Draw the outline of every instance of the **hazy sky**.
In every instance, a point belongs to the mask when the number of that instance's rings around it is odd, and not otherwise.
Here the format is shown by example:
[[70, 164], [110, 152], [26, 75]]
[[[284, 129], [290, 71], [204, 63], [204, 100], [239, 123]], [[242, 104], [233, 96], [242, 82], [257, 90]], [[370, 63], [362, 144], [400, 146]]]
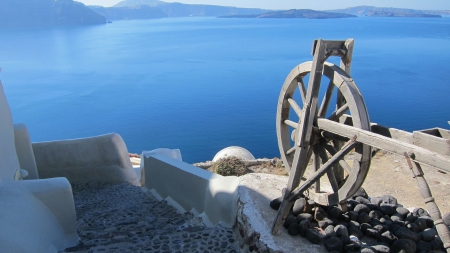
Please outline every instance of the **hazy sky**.
[[[178, 1], [168, 0], [164, 2], [176, 2], [192, 4], [204, 4], [229, 6], [257, 8], [274, 9], [307, 9], [324, 10], [335, 9], [365, 5], [381, 7], [391, 7], [434, 10], [450, 10], [450, 0], [368, 0], [314, 0], [316, 1], [311, 0], [307, 1], [303, 0], [176, 0]], [[75, 0], [83, 3], [87, 5], [92, 5], [111, 6], [123, 0]]]

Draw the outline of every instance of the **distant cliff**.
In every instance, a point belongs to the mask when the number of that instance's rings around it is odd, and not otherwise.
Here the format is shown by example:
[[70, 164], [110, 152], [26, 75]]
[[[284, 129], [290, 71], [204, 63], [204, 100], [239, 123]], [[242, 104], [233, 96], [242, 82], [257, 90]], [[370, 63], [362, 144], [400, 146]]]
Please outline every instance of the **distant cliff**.
[[358, 6], [344, 9], [330, 10], [326, 12], [343, 13], [361, 16], [384, 17], [441, 17], [441, 15], [450, 15], [450, 11], [423, 10], [419, 10], [399, 8], [382, 7], [366, 6]]
[[141, 19], [151, 19], [169, 17], [165, 13], [160, 10], [162, 9], [144, 5], [139, 6], [127, 7], [109, 7], [93, 6], [89, 6], [92, 10], [104, 16], [108, 20], [118, 20]]
[[62, 25], [82, 25], [105, 24], [106, 20], [103, 16], [91, 10], [81, 3], [70, 0], [0, 0], [0, 28], [23, 27], [59, 26]]
[[433, 14], [417, 13], [411, 13], [393, 12], [377, 11], [374, 11], [366, 13], [366, 16], [373, 17], [423, 17], [430, 18], [428, 17], [437, 18], [441, 17], [443, 16]]
[[268, 11], [267, 10], [252, 8], [242, 8], [222, 6], [191, 4], [171, 3], [155, 0], [125, 0], [112, 7], [104, 8], [106, 7], [92, 6], [88, 6], [93, 10], [105, 16], [108, 20], [129, 19], [157, 18], [166, 17], [179, 17], [202, 16], [208, 16], [239, 15], [260, 14]]
[[276, 11], [259, 14], [247, 15], [235, 15], [219, 16], [222, 18], [297, 18], [318, 19], [342, 18], [357, 17], [354, 15], [343, 13], [335, 13], [322, 11], [318, 11], [307, 9], [291, 9], [293, 10], [281, 11]]

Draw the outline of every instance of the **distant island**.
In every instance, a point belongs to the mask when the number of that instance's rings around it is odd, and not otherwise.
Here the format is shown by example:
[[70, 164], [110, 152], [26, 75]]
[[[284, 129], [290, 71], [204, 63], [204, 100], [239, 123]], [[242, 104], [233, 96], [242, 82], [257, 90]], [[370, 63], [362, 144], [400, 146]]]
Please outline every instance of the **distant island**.
[[244, 18], [296, 18], [319, 19], [342, 18], [352, 18], [360, 16], [373, 17], [401, 17], [424, 18], [437, 18], [443, 15], [450, 15], [450, 10], [418, 10], [398, 8], [390, 8], [367, 6], [360, 6], [343, 9], [320, 11], [305, 9], [282, 10], [278, 11], [253, 8], [243, 8], [198, 4], [169, 3], [157, 0], [125, 0], [112, 7], [90, 6], [71, 0], [0, 0], [0, 28], [59, 26], [78, 25], [93, 25], [109, 23], [113, 20], [150, 19], [173, 17], [197, 17]]
[[367, 12], [366, 16], [373, 17], [411, 17], [430, 18], [438, 18], [443, 17], [440, 15], [431, 14], [419, 13], [399, 13], [393, 12], [377, 11]]
[[81, 3], [70, 0], [0, 0], [0, 28], [32, 27], [56, 26], [77, 25], [84, 25], [105, 24], [106, 20], [105, 17], [91, 10]]
[[246, 15], [235, 15], [219, 16], [219, 18], [297, 18], [318, 19], [341, 18], [358, 17], [351, 14], [341, 13], [337, 13], [321, 11], [317, 11], [308, 9], [291, 9], [293, 10], [279, 11], [274, 11], [260, 14]]
[[110, 20], [138, 19], [173, 17], [184, 17], [205, 16], [227, 18], [297, 18], [318, 19], [341, 18], [353, 18], [358, 16], [377, 17], [441, 17], [441, 15], [450, 15], [450, 11], [427, 11], [397, 8], [385, 8], [369, 6], [361, 6], [343, 9], [322, 11], [303, 9], [282, 10], [278, 11], [253, 8], [242, 8], [222, 6], [195, 4], [169, 3], [157, 0], [125, 0], [112, 7], [87, 6]]
[[169, 3], [157, 0], [125, 0], [111, 7], [89, 6], [92, 10], [104, 16], [109, 20], [143, 19], [153, 18], [176, 17], [208, 16], [213, 17], [227, 15], [244, 15], [259, 14], [268, 12], [268, 10], [253, 8], [242, 8], [222, 6], [195, 4]]
[[382, 7], [366, 6], [359, 6], [343, 9], [329, 10], [326, 12], [341, 13], [352, 14], [352, 15], [372, 17], [428, 17], [443, 17], [440, 15], [450, 15], [450, 11], [448, 10], [441, 11], [431, 10], [419, 10], [399, 8]]

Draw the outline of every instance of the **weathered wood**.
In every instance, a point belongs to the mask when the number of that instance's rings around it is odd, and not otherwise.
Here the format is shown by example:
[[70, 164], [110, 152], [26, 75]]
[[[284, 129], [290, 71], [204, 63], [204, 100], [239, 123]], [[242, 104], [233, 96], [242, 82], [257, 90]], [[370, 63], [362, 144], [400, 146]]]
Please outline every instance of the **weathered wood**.
[[315, 182], [332, 168], [333, 165], [337, 163], [340, 159], [352, 150], [356, 144], [355, 139], [356, 141], [356, 136], [355, 136], [348, 142], [343, 146], [343, 148], [339, 151], [324, 164], [322, 165], [320, 169], [316, 172], [308, 179], [298, 188], [292, 191], [288, 196], [287, 200], [289, 201], [293, 201], [297, 199], [303, 192], [313, 185], [314, 181]]
[[[351, 69], [351, 64], [353, 55], [354, 39], [351, 38], [346, 40], [343, 46], [345, 48], [346, 54], [341, 57], [340, 64], [340, 68], [346, 72], [350, 77]], [[344, 179], [344, 167], [339, 164], [334, 167], [336, 178], [338, 182], [342, 182]], [[346, 103], [345, 99], [343, 95], [339, 89], [337, 96], [337, 103], [336, 101], [337, 108], [348, 110], [348, 108], [343, 107]], [[336, 149], [340, 150], [344, 144], [342, 141], [336, 140], [333, 143]], [[345, 119], [341, 118], [344, 113], [336, 111], [335, 117], [337, 117], [339, 122], [344, 123]]]
[[[353, 125], [370, 131], [370, 123], [362, 97], [353, 80], [347, 73], [335, 65], [325, 62], [330, 55], [341, 56], [344, 62], [349, 64], [348, 55], [348, 49], [345, 41], [325, 41], [320, 39], [315, 42], [313, 52], [313, 61], [300, 64], [291, 71], [286, 79], [279, 96], [276, 121], [278, 141], [281, 156], [286, 167], [290, 174], [288, 183], [281, 206], [278, 212], [277, 217], [272, 227], [272, 234], [277, 232], [288, 212], [291, 205], [287, 203], [287, 197], [299, 184], [312, 153], [315, 148], [315, 163], [318, 168], [318, 157], [322, 153], [323, 164], [328, 164], [325, 151], [322, 146], [320, 134], [316, 131], [317, 119], [325, 116], [335, 87], [339, 90], [345, 103], [338, 107], [336, 118], [344, 117], [344, 113], [349, 111], [353, 118]], [[334, 190], [333, 194], [323, 193], [317, 193], [323, 195], [325, 199], [335, 202], [340, 202], [346, 199], [357, 191], [363, 182], [368, 171], [371, 156], [370, 147], [362, 144], [355, 144], [355, 153], [358, 158], [354, 162], [355, 166], [351, 171], [349, 178], [340, 186], [333, 171], [327, 174]], [[320, 109], [318, 97], [322, 75], [328, 76], [330, 83]], [[300, 90], [302, 103], [295, 102], [293, 96], [296, 89]], [[290, 119], [290, 112], [292, 108], [299, 117], [298, 123]], [[309, 73], [310, 77], [307, 88], [304, 86], [303, 79]], [[302, 113], [297, 113], [300, 107]], [[293, 128], [292, 134], [288, 133]], [[295, 143], [292, 147], [291, 140]]]
[[450, 138], [444, 138], [443, 133], [446, 133], [443, 131], [439, 131], [441, 130], [437, 128], [433, 129], [418, 131], [414, 131], [412, 134], [413, 140], [413, 144], [430, 150], [431, 151], [441, 154], [441, 155], [450, 156]]
[[301, 108], [300, 107], [296, 102], [296, 101], [290, 98], [289, 97], [288, 101], [292, 108], [299, 118], [301, 118], [303, 113]]
[[349, 76], [351, 72], [351, 65], [353, 54], [354, 43], [354, 39], [351, 38], [346, 40], [343, 46], [346, 50], [346, 55], [342, 57], [341, 58], [340, 64], [340, 68], [344, 70]]
[[[338, 183], [334, 174], [334, 172], [332, 169], [327, 171], [327, 176], [329, 180], [331, 186], [334, 193], [338, 192], [339, 188]], [[319, 151], [319, 155], [322, 160], [322, 163], [325, 164], [328, 162], [328, 157], [326, 153], [324, 148], [321, 146], [320, 145], [318, 149]], [[342, 158], [341, 156], [339, 160], [342, 160], [343, 156]], [[336, 152], [335, 156], [337, 154]]]
[[354, 127], [342, 124], [325, 119], [318, 119], [318, 125], [319, 129], [343, 136], [349, 138], [356, 135], [359, 142], [393, 153], [401, 155], [405, 152], [411, 152], [415, 154], [415, 161], [429, 165], [450, 172], [449, 163], [450, 165], [450, 158], [443, 156], [424, 148], [411, 144], [374, 133]]
[[317, 111], [318, 99], [318, 95], [323, 68], [323, 63], [321, 60], [325, 54], [326, 46], [320, 39], [317, 42], [317, 51], [313, 59], [309, 83], [307, 90], [305, 99], [303, 102], [303, 112], [300, 118], [300, 122], [295, 135], [294, 145], [298, 147], [295, 152], [287, 186], [283, 200], [272, 228], [272, 234], [278, 233], [277, 232], [288, 212], [291, 205], [284, 203], [287, 201], [287, 197], [295, 187], [299, 186], [300, 180], [304, 173], [309, 159], [311, 155], [312, 151], [310, 144], [313, 128]]
[[398, 140], [406, 143], [413, 144], [414, 142], [413, 138], [412, 133], [405, 131], [393, 128], [386, 127], [375, 123], [371, 123], [371, 132], [376, 133], [386, 137]]
[[327, 90], [322, 101], [318, 114], [319, 117], [325, 117], [332, 97], [335, 86], [331, 79], [328, 85]]
[[426, 205], [427, 205], [427, 209], [431, 217], [434, 221], [437, 231], [442, 241], [447, 252], [450, 253], [450, 233], [449, 229], [442, 219], [441, 213], [433, 197], [430, 189], [428, 184], [425, 179], [423, 171], [420, 165], [416, 161], [414, 164], [411, 162], [411, 158], [414, 158], [414, 154], [409, 154], [405, 152], [404, 155], [407, 161], [409, 167], [412, 173], [414, 178], [416, 179], [419, 190], [420, 191]]
[[[320, 157], [319, 152], [317, 147], [314, 147], [313, 154], [314, 154], [313, 158], [313, 162], [314, 170], [316, 173], [320, 168]], [[320, 183], [320, 179], [316, 181], [315, 188], [315, 193], [320, 193], [320, 188], [321, 190]]]

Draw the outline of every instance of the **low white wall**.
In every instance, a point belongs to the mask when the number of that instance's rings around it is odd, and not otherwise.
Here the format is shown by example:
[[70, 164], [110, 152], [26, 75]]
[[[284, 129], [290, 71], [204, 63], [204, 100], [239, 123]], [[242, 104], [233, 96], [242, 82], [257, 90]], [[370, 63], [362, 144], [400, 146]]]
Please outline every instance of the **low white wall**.
[[33, 150], [40, 178], [65, 177], [71, 182], [92, 182], [90, 181], [117, 183], [128, 182], [139, 187], [140, 185], [138, 178], [129, 158], [129, 154], [125, 144], [120, 135], [113, 133], [94, 137], [78, 139], [35, 143], [32, 143]]
[[164, 199], [177, 208], [181, 212], [189, 211], [202, 218], [206, 225], [211, 226], [219, 224], [225, 227], [232, 227], [235, 223], [238, 194], [237, 190], [239, 183], [239, 179], [233, 176], [225, 177], [210, 172], [178, 160], [162, 155], [142, 156], [141, 158], [144, 163], [145, 175], [145, 187], [151, 191], [157, 198]]

